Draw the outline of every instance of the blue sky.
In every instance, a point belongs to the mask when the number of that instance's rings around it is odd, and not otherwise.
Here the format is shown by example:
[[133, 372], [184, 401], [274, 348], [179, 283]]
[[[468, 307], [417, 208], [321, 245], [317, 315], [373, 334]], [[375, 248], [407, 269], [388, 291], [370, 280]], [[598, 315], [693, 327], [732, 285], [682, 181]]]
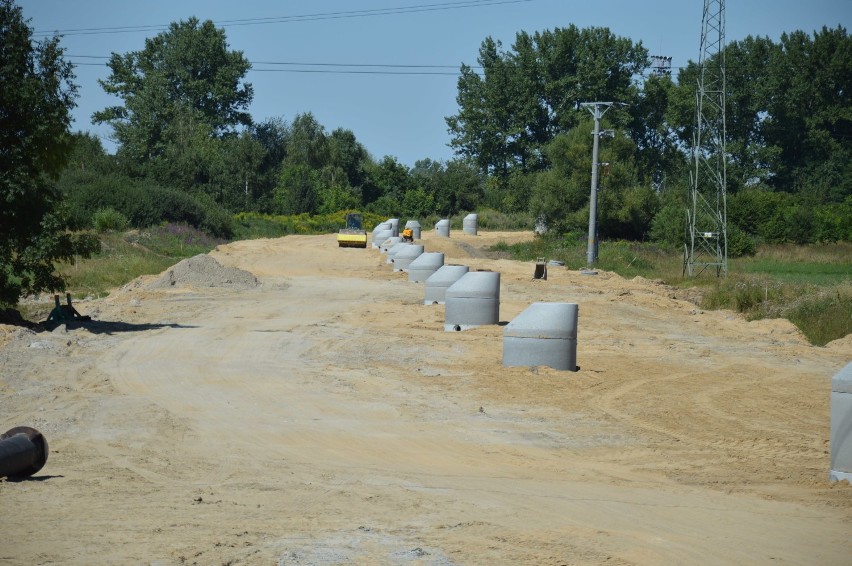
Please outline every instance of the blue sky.
[[[480, 42], [489, 35], [509, 49], [518, 31], [532, 32], [575, 24], [579, 27], [606, 26], [618, 35], [642, 42], [652, 55], [672, 56], [675, 68], [698, 58], [703, 0], [632, 1], [628, 0], [397, 0], [142, 0], [135, 2], [112, 0], [17, 0], [36, 33], [59, 31], [67, 54], [75, 64], [80, 93], [74, 128], [98, 134], [111, 152], [110, 128], [91, 125], [91, 113], [117, 102], [106, 95], [96, 81], [109, 75], [101, 57], [143, 49], [144, 39], [155, 35], [171, 22], [195, 16], [202, 20], [210, 19], [225, 28], [230, 48], [242, 51], [255, 66], [245, 79], [253, 85], [255, 95], [250, 111], [256, 122], [279, 116], [290, 122], [296, 114], [311, 111], [328, 132], [339, 127], [350, 129], [376, 159], [389, 154], [408, 166], [425, 157], [444, 161], [453, 157], [444, 117], [457, 113], [455, 73], [461, 63], [475, 64]], [[778, 39], [782, 33], [800, 29], [810, 33], [825, 26], [850, 28], [852, 0], [729, 0], [726, 4], [728, 42], [753, 35]], [[147, 30], [122, 30], [116, 33], [77, 33], [70, 30], [146, 26]], [[259, 18], [286, 18], [268, 23], [232, 22]], [[351, 65], [398, 65], [402, 67], [364, 67]], [[272, 65], [268, 62], [302, 65]], [[346, 67], [315, 64], [342, 64]]]

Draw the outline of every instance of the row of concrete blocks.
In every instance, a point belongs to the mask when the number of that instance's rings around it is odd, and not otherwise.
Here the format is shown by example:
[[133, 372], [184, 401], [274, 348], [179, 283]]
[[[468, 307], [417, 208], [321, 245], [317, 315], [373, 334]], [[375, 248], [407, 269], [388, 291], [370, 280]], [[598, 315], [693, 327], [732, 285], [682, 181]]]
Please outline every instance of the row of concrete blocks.
[[[390, 238], [399, 236], [399, 219], [388, 219], [375, 227], [372, 233], [372, 248], [377, 248], [386, 240]], [[478, 231], [478, 214], [468, 214], [463, 220], [463, 232], [469, 235], [477, 235]], [[437, 222], [435, 226], [435, 231], [439, 236], [450, 237], [450, 224], [449, 219], [442, 219]], [[405, 228], [411, 228], [413, 233], [413, 239], [420, 240], [422, 233], [422, 228], [418, 221], [414, 220], [410, 220], [405, 223]]]
[[[422, 245], [403, 242], [399, 237], [389, 237], [377, 247], [386, 255], [386, 263], [393, 264], [394, 271], [408, 272], [409, 282], [425, 282], [424, 305], [445, 304], [444, 331], [461, 331], [480, 326], [499, 323], [500, 276], [498, 272], [483, 270], [472, 271], [465, 265], [444, 264], [444, 254], [439, 252], [425, 252]], [[578, 305], [573, 303], [548, 303], [538, 302], [531, 305], [504, 328], [503, 363], [504, 367], [519, 366], [546, 366], [561, 370], [577, 371], [576, 358], [578, 316]]]
[[[425, 252], [422, 245], [403, 244], [396, 236], [382, 244], [380, 249], [388, 254], [388, 263], [394, 263], [394, 271], [407, 271], [410, 282], [425, 282], [424, 305], [445, 304], [445, 331], [458, 331], [499, 322], [499, 293], [500, 273], [488, 271], [471, 271], [464, 265], [444, 264], [444, 253]], [[548, 366], [560, 370], [576, 371], [576, 356], [578, 313], [578, 305], [571, 303], [533, 303], [505, 327], [503, 341], [503, 367], [520, 366]], [[852, 362], [833, 378], [831, 398], [831, 464], [829, 477], [833, 481], [846, 480], [852, 482]]]

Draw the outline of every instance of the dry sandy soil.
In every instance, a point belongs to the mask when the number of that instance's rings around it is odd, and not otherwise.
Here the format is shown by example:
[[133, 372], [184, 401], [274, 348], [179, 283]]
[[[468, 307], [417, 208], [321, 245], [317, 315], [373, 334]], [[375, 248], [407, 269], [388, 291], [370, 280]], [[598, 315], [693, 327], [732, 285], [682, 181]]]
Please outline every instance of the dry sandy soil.
[[852, 336], [823, 347], [811, 347], [787, 321], [748, 322], [733, 312], [703, 312], [660, 283], [550, 268], [548, 281], [531, 280], [534, 264], [489, 258], [482, 250], [498, 241], [532, 237], [529, 233], [454, 234], [451, 240], [424, 233], [426, 251], [444, 251], [447, 261], [501, 272], [500, 321], [507, 322], [536, 300], [579, 303], [578, 372], [502, 367], [502, 324], [444, 333], [442, 305], [423, 306], [424, 286], [391, 269], [377, 250], [337, 249], [334, 235], [237, 242], [209, 254], [224, 266], [250, 271], [258, 280], [234, 270], [217, 272], [215, 263], [141, 279], [102, 299], [77, 302], [76, 308], [98, 321], [40, 333], [0, 325], [0, 431], [25, 424], [43, 431], [52, 449], [46, 466], [30, 480], [0, 482], [0, 564], [295, 564], [851, 564], [852, 486], [828, 481], [830, 378], [852, 359]]

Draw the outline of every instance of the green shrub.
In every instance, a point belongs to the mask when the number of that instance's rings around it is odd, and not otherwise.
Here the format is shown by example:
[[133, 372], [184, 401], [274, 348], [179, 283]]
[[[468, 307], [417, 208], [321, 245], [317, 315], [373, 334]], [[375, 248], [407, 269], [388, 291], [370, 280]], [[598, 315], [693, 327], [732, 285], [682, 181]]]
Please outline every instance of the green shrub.
[[234, 231], [232, 216], [206, 196], [201, 194], [190, 194], [179, 190], [166, 188], [152, 183], [142, 182], [117, 174], [98, 176], [81, 172], [74, 172], [63, 177], [60, 186], [66, 196], [73, 227], [82, 228], [93, 225], [93, 215], [101, 209], [112, 209], [122, 214], [131, 226], [143, 228], [164, 222], [187, 223], [219, 237], [230, 237]]
[[752, 256], [756, 255], [757, 247], [755, 239], [744, 231], [734, 224], [728, 224], [727, 229], [727, 236], [728, 258], [734, 258]]
[[122, 231], [126, 229], [129, 223], [127, 218], [124, 215], [112, 208], [103, 208], [96, 211], [92, 216], [92, 224], [94, 229], [99, 233], [103, 233], [109, 231]]

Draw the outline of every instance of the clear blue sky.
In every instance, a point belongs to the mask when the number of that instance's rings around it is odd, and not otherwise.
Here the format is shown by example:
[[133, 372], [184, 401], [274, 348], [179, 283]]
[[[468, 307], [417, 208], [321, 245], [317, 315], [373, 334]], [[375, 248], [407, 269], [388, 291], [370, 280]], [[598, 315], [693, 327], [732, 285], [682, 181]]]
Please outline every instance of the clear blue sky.
[[[70, 59], [79, 65], [76, 70], [80, 93], [74, 128], [99, 134], [110, 152], [109, 127], [91, 125], [91, 113], [117, 102], [106, 95], [96, 81], [109, 75], [103, 59], [91, 58], [143, 49], [145, 37], [154, 36], [170, 23], [193, 16], [225, 28], [231, 50], [241, 50], [255, 66], [245, 79], [253, 85], [255, 95], [250, 110], [255, 122], [278, 116], [291, 121], [296, 114], [311, 111], [328, 132], [339, 127], [350, 129], [376, 159], [389, 154], [408, 166], [425, 157], [444, 161], [453, 157], [444, 117], [457, 113], [455, 76], [461, 63], [475, 65], [478, 47], [488, 35], [510, 47], [517, 31], [532, 32], [575, 24], [579, 27], [606, 26], [618, 35], [642, 42], [652, 55], [671, 55], [675, 68], [698, 58], [703, 0], [474, 0], [466, 2], [455, 0], [139, 0], [17, 0], [36, 33], [59, 31]], [[726, 3], [727, 41], [739, 40], [749, 35], [766, 36], [777, 41], [782, 33], [800, 29], [809, 32], [842, 24], [848, 30], [852, 19], [852, 0], [730, 0]], [[146, 26], [147, 30], [123, 30], [111, 33], [79, 33], [70, 30]], [[398, 65], [402, 67], [325, 66], [316, 64], [373, 65]], [[233, 22], [260, 18], [280, 18], [267, 23]], [[303, 65], [271, 65], [267, 63], [299, 63]], [[417, 65], [446, 66], [426, 69]]]

